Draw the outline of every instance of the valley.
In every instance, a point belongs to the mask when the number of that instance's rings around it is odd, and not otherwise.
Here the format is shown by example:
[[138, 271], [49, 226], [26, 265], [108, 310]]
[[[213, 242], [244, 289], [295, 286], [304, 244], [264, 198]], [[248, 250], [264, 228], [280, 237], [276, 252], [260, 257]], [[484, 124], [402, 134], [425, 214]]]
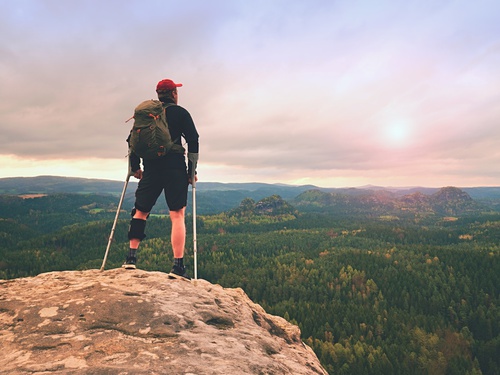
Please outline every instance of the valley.
[[[300, 327], [303, 341], [313, 348], [325, 369], [332, 374], [498, 374], [500, 370], [500, 240], [500, 214], [496, 191], [476, 191], [478, 198], [463, 189], [451, 187], [418, 191], [397, 191], [374, 189], [327, 190], [314, 187], [288, 187], [261, 185], [232, 187], [216, 185], [217, 190], [200, 187], [197, 197], [200, 207], [197, 219], [198, 277], [228, 288], [240, 287], [269, 313], [281, 316]], [[112, 189], [92, 187], [98, 191], [78, 193], [46, 188], [31, 189], [10, 187], [9, 193], [0, 195], [0, 279], [7, 279], [31, 276], [50, 271], [100, 268], [114, 216], [121, 186], [118, 182]], [[168, 271], [171, 264], [171, 251], [168, 236], [170, 225], [165, 209], [159, 208], [147, 223], [147, 237], [141, 245], [138, 266], [143, 270]], [[106, 268], [119, 268], [128, 249], [127, 232], [131, 202], [128, 198], [120, 216]], [[192, 270], [192, 215], [186, 218], [188, 230], [186, 265]], [[26, 194], [41, 194], [29, 198]]]

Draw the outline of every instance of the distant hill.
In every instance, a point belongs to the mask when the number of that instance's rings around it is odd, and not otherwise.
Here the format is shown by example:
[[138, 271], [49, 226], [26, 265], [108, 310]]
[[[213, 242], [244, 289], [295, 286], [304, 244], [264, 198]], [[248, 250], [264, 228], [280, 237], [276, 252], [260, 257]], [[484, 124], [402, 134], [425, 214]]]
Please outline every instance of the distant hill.
[[[312, 185], [297, 186], [278, 184], [254, 183], [235, 183], [197, 182], [197, 210], [198, 214], [219, 213], [237, 207], [244, 198], [250, 198], [257, 201], [270, 196], [277, 194], [284, 199], [291, 199], [309, 189], [318, 188]], [[39, 176], [37, 177], [24, 177], [0, 178], [0, 195], [22, 195], [67, 193], [72, 194], [88, 194], [111, 195], [117, 200], [123, 189], [124, 181], [51, 176]], [[131, 177], [126, 193], [123, 207], [127, 210], [133, 208], [134, 196], [138, 181]], [[163, 199], [159, 199], [155, 209], [155, 213], [166, 213], [168, 210]], [[188, 206], [188, 212], [192, 209]], [[191, 201], [191, 190], [189, 198]]]
[[24, 177], [0, 178], [0, 194], [18, 195], [27, 194], [79, 193], [86, 194], [90, 193], [113, 194], [120, 194], [122, 190], [124, 182], [100, 179], [90, 179], [69, 177], [49, 176], [40, 176], [36, 177]]
[[343, 215], [361, 214], [372, 216], [392, 215], [401, 216], [419, 216], [423, 217], [433, 215], [445, 216], [464, 215], [471, 213], [477, 213], [488, 209], [485, 205], [475, 201], [463, 190], [453, 187], [446, 187], [438, 190], [434, 193], [429, 195], [417, 192], [401, 196], [393, 192], [383, 190], [369, 191], [359, 195], [350, 195], [324, 192], [319, 190], [310, 190], [301, 194], [290, 202], [301, 211], [314, 212], [328, 212]]
[[[120, 194], [123, 187], [124, 181], [100, 179], [92, 179], [57, 176], [39, 176], [35, 177], [18, 177], [0, 178], [0, 194], [11, 194], [15, 195], [37, 193], [99, 193]], [[250, 183], [197, 182], [197, 191], [240, 191], [261, 192], [266, 196], [278, 194], [285, 199], [295, 196], [307, 190], [316, 189], [327, 192], [334, 192], [349, 195], [359, 195], [367, 192], [382, 191], [388, 191], [398, 196], [402, 196], [418, 192], [428, 195], [438, 192], [439, 188], [419, 187], [386, 187], [369, 185], [359, 187], [337, 188], [326, 188], [313, 185], [293, 185], [260, 183], [256, 182]], [[465, 187], [460, 189], [467, 193], [474, 199], [500, 199], [500, 186], [498, 187]], [[134, 189], [138, 181], [131, 177], [130, 184], [130, 189]]]
[[[466, 212], [479, 203], [500, 211], [500, 187], [479, 187], [458, 189], [473, 201], [465, 205], [466, 200], [457, 206], [438, 203], [442, 189], [421, 187], [407, 187], [403, 188], [368, 186], [353, 188], [324, 188], [311, 185], [293, 185], [258, 183], [237, 183], [197, 182], [197, 209], [200, 214], [220, 213], [236, 208], [246, 197], [256, 201], [275, 195], [305, 211], [333, 211], [338, 214], [369, 212], [376, 215], [417, 210], [442, 214], [449, 212]], [[65, 194], [95, 194], [112, 196], [112, 200], [117, 200], [122, 191], [124, 181], [51, 176], [0, 178], [0, 195]], [[131, 209], [137, 184], [136, 180], [132, 178], [129, 183], [123, 206], [125, 210]], [[164, 213], [169, 212], [163, 199], [159, 199], [154, 213]], [[455, 199], [454, 195], [450, 193], [449, 199]], [[431, 199], [438, 192], [438, 196]]]
[[[12, 195], [31, 194], [74, 193], [85, 193], [120, 194], [124, 185], [124, 181], [120, 181], [99, 179], [90, 179], [69, 177], [51, 176], [38, 176], [36, 177], [22, 177], [0, 178], [0, 194], [8, 194]], [[281, 196], [285, 198], [295, 196], [306, 190], [313, 189], [318, 187], [311, 185], [296, 186], [292, 185], [257, 183], [229, 183], [207, 182], [198, 182], [196, 186], [198, 191], [217, 191], [221, 192], [234, 191], [240, 191], [259, 192], [264, 196], [268, 196], [278, 191]], [[131, 178], [129, 184], [129, 189], [134, 191], [137, 184], [137, 179]]]

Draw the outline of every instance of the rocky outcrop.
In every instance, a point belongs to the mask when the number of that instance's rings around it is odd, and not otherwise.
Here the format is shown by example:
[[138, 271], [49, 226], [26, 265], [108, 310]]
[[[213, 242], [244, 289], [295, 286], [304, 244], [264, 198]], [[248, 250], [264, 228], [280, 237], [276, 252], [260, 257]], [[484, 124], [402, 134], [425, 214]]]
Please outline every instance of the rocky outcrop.
[[247, 217], [255, 215], [275, 216], [288, 215], [292, 215], [297, 216], [298, 212], [287, 202], [278, 195], [274, 195], [262, 199], [256, 203], [252, 198], [246, 198], [240, 203], [239, 207], [229, 211], [228, 216]]
[[445, 187], [430, 196], [430, 200], [436, 212], [443, 215], [459, 215], [480, 210], [481, 209], [477, 203], [465, 192], [460, 189], [453, 187]]
[[258, 305], [252, 302], [241, 289], [226, 289], [203, 280], [190, 281], [170, 280], [165, 273], [116, 269], [102, 272], [96, 270], [56, 272], [42, 274], [35, 277], [0, 281], [0, 373], [5, 374], [188, 374], [326, 374], [312, 350], [301, 341], [299, 329], [282, 318], [268, 314]]

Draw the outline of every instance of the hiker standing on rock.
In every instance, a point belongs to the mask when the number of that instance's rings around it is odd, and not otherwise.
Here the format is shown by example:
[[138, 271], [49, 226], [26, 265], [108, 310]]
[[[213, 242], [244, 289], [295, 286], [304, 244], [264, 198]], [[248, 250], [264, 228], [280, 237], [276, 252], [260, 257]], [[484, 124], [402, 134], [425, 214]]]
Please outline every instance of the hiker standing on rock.
[[[186, 238], [185, 213], [187, 202], [188, 185], [192, 183], [192, 179], [197, 180], [196, 170], [199, 148], [199, 136], [191, 116], [187, 110], [178, 105], [178, 93], [177, 88], [183, 86], [168, 79], [164, 79], [157, 83], [156, 91], [164, 109], [160, 108], [165, 115], [171, 139], [174, 145], [172, 149], [183, 150], [162, 153], [158, 153], [159, 157], [151, 158], [142, 157], [143, 171], [140, 165], [141, 158], [134, 152], [132, 146], [129, 156], [130, 166], [135, 178], [140, 180], [135, 194], [136, 198], [128, 233], [128, 237], [130, 241], [130, 250], [123, 267], [127, 269], [135, 269], [137, 260], [137, 250], [141, 241], [146, 237], [145, 233], [146, 221], [159, 196], [163, 191], [169, 209], [172, 227], [171, 232], [171, 243], [173, 251], [174, 263], [169, 275], [172, 278], [185, 278], [189, 279], [183, 262]], [[181, 136], [187, 141], [188, 161], [187, 169], [184, 151], [181, 144]], [[137, 117], [137, 108], [134, 116]], [[156, 120], [155, 116], [148, 114]]]

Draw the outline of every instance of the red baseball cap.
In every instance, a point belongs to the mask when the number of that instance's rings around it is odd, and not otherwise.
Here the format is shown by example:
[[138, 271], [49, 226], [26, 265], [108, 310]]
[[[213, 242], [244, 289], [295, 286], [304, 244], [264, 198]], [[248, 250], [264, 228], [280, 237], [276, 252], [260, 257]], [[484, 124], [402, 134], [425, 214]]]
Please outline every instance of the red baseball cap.
[[156, 88], [156, 91], [168, 91], [173, 90], [178, 87], [180, 87], [183, 85], [180, 83], [175, 83], [171, 80], [169, 79], [165, 79], [160, 81], [159, 81]]

